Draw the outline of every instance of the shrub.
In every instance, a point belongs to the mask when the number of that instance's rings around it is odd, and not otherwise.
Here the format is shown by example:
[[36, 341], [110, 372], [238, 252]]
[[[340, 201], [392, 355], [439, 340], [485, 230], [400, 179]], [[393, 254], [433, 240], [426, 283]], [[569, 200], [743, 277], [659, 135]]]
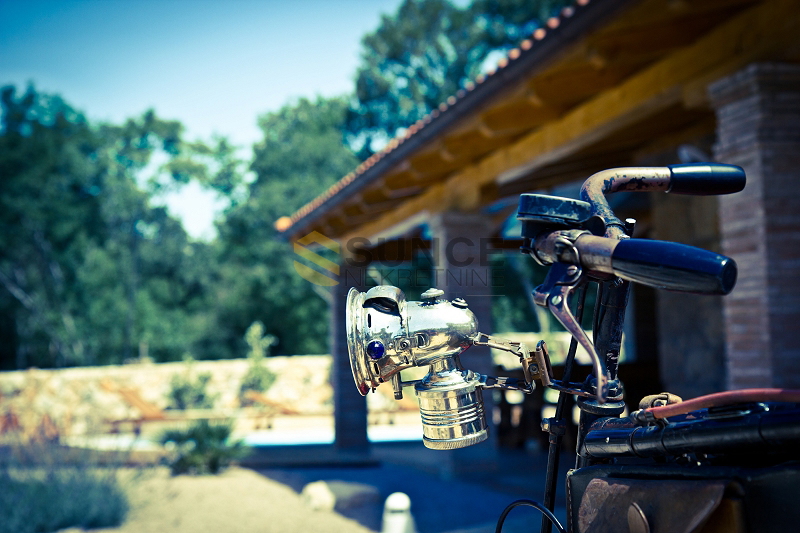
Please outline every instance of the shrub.
[[186, 474], [216, 474], [236, 460], [244, 457], [247, 453], [247, 449], [241, 441], [230, 442], [231, 424], [210, 424], [207, 420], [202, 420], [185, 430], [168, 430], [161, 436], [160, 441], [163, 445], [173, 448], [171, 456], [167, 461], [173, 475]]
[[192, 378], [191, 369], [191, 359], [187, 359], [186, 373], [173, 375], [170, 382], [170, 390], [168, 394], [169, 408], [181, 410], [195, 408], [212, 408], [216, 399], [216, 395], [209, 394], [207, 390], [208, 384], [212, 377], [210, 373], [202, 373]]
[[251, 365], [242, 380], [240, 388], [240, 401], [245, 402], [246, 392], [251, 390], [259, 392], [264, 392], [269, 389], [276, 379], [275, 374], [263, 365]]
[[37, 464], [4, 463], [0, 468], [0, 533], [30, 533], [57, 530], [72, 527], [79, 527], [85, 529], [118, 526], [123, 522], [129, 508], [127, 498], [117, 478], [117, 471], [112, 468], [99, 468], [87, 463], [63, 464], [64, 461], [73, 461], [74, 457], [59, 457], [63, 450], [56, 447], [49, 446], [38, 451], [42, 453]]
[[264, 358], [269, 354], [269, 350], [276, 342], [276, 338], [271, 335], [264, 335], [264, 327], [260, 320], [252, 323], [245, 334], [245, 340], [251, 349], [248, 353], [249, 367], [242, 380], [239, 393], [240, 401], [244, 406], [251, 402], [246, 397], [246, 393], [251, 390], [259, 392], [264, 392], [270, 388], [276, 379], [276, 375], [263, 364]]

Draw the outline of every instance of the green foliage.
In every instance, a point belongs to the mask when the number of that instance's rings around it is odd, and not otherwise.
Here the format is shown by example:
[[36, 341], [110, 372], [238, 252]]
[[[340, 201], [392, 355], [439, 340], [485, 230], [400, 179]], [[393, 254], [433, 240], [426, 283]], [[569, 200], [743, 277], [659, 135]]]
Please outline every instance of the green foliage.
[[[5, 86], [0, 93], [0, 369], [119, 363], [145, 354], [157, 361], [174, 361], [187, 351], [202, 359], [236, 358], [246, 348], [243, 333], [257, 320], [278, 340], [274, 349], [289, 354], [326, 352], [328, 306], [320, 289], [296, 275], [292, 246], [282, 241], [273, 226], [278, 217], [290, 215], [352, 170], [379, 145], [431, 111], [525, 37], [568, 0], [475, 0], [467, 7], [457, 7], [445, 0], [405, 0], [394, 16], [384, 16], [378, 29], [364, 37], [353, 97], [300, 99], [258, 119], [264, 138], [255, 146], [250, 168], [256, 179], [245, 185], [245, 164], [224, 137], [205, 142], [187, 142], [180, 122], [165, 120], [150, 110], [121, 124], [92, 124], [59, 97]], [[182, 227], [158, 202], [159, 196], [193, 181], [218, 192], [230, 205], [218, 225], [219, 238], [211, 244], [190, 241]], [[262, 370], [253, 370], [247, 386], [264, 386], [270, 380]], [[509, 298], [503, 309], [511, 327], [519, 327], [525, 316], [510, 316]]]
[[566, 0], [475, 0], [469, 7], [458, 8], [446, 0], [405, 0], [394, 16], [383, 16], [379, 29], [363, 37], [361, 64], [357, 72], [355, 101], [351, 107], [347, 124], [348, 137], [364, 159], [372, 154], [379, 145], [395, 136], [400, 130], [421, 119], [449, 97], [455, 95], [479, 74], [493, 67], [499, 57], [532, 33], [549, 15], [570, 2]]
[[245, 334], [245, 340], [249, 347], [248, 358], [251, 362], [257, 363], [262, 361], [269, 353], [271, 346], [275, 344], [276, 338], [272, 335], [264, 335], [264, 325], [259, 321], [255, 321], [250, 325]]
[[[341, 126], [346, 108], [344, 100], [303, 101], [262, 118], [266, 139], [259, 145], [253, 167], [258, 177], [247, 200], [242, 188], [243, 165], [224, 138], [209, 144], [183, 141], [181, 124], [148, 113], [120, 124], [92, 125], [59, 98], [40, 94], [30, 87], [22, 96], [9, 86], [1, 92], [0, 167], [0, 338], [0, 368], [44, 367], [118, 363], [145, 355], [157, 361], [179, 360], [188, 351], [203, 359], [232, 358], [242, 353], [244, 331], [257, 318], [283, 341], [282, 348], [291, 352], [324, 351], [324, 305], [292, 270], [292, 249], [277, 240], [272, 224], [278, 216], [291, 213], [356, 164], [356, 159], [342, 143]], [[220, 241], [211, 244], [191, 242], [179, 222], [151, 200], [192, 180], [214, 189], [229, 199], [228, 221], [220, 228]], [[295, 158], [308, 162], [305, 171]]]
[[320, 98], [314, 100], [302, 99], [275, 112], [264, 115], [259, 122], [265, 138], [255, 146], [255, 154], [251, 169], [257, 174], [246, 201], [228, 210], [225, 219], [219, 226], [218, 250], [220, 261], [218, 292], [215, 299], [219, 328], [214, 333], [221, 349], [240, 353], [244, 348], [241, 336], [256, 319], [279, 340], [277, 346], [281, 353], [294, 354], [323, 353], [327, 350], [327, 304], [314, 291], [314, 287], [295, 272], [293, 262], [296, 257], [290, 244], [281, 241], [273, 225], [279, 217], [290, 215], [358, 165], [358, 160], [342, 140], [347, 103], [343, 98]]
[[29, 472], [0, 472], [0, 517], [0, 533], [32, 533], [44, 531], [54, 531], [71, 527], [79, 527], [85, 529], [120, 526], [128, 510], [127, 499], [114, 477], [108, 474], [65, 467], [39, 475]]
[[30, 343], [55, 352], [60, 362], [84, 359], [84, 349], [75, 314], [82, 302], [74, 289], [75, 277], [79, 267], [73, 250], [98, 242], [104, 236], [98, 221], [102, 218], [102, 206], [95, 193], [98, 186], [99, 165], [86, 156], [96, 153], [97, 140], [83, 117], [57, 97], [40, 98], [31, 89], [18, 99], [11, 88], [4, 88], [0, 94], [2, 109], [2, 133], [0, 137], [0, 240], [0, 285], [4, 288], [1, 307], [17, 317], [17, 329]]
[[314, 101], [304, 98], [275, 112], [268, 113], [258, 119], [265, 138], [254, 146], [254, 159], [251, 166], [257, 177], [251, 187], [250, 201], [257, 206], [267, 223], [266, 233], [274, 235], [272, 224], [279, 216], [289, 215], [313, 199], [327, 187], [355, 168], [358, 163], [357, 157], [343, 144], [343, 130], [348, 102], [342, 98], [318, 98]]
[[170, 384], [170, 389], [168, 394], [169, 408], [182, 410], [189, 409], [195, 409], [212, 408], [216, 400], [216, 395], [209, 394], [207, 390], [208, 384], [212, 377], [210, 373], [201, 373], [196, 376], [192, 376], [190, 364], [187, 364], [186, 372], [182, 374], [176, 374], [171, 377]]
[[5, 457], [0, 466], [0, 533], [36, 533], [74, 527], [85, 529], [119, 526], [124, 520], [129, 509], [128, 500], [118, 479], [118, 471], [112, 467], [97, 467], [93, 456], [77, 455], [57, 446], [47, 445], [26, 444], [26, 446], [12, 449], [15, 453]]
[[273, 335], [264, 335], [264, 325], [256, 320], [248, 329], [245, 335], [245, 340], [251, 349], [248, 354], [249, 366], [242, 380], [239, 397], [242, 404], [250, 403], [246, 396], [246, 391], [264, 392], [270, 388], [276, 379], [276, 375], [265, 366], [263, 361], [270, 348], [277, 340]]
[[173, 475], [186, 474], [216, 474], [236, 460], [243, 458], [247, 453], [247, 449], [241, 441], [231, 442], [231, 424], [210, 424], [206, 419], [198, 422], [186, 430], [173, 430], [167, 431], [160, 437], [160, 442], [172, 450], [172, 456], [167, 460]]
[[[0, 368], [118, 363], [144, 352], [158, 360], [176, 360], [186, 351], [200, 344], [212, 318], [208, 303], [215, 258], [208, 245], [190, 242], [179, 222], [168, 216], [166, 209], [149, 205], [153, 194], [193, 179], [224, 192], [237, 188], [238, 173], [231, 149], [222, 139], [214, 146], [182, 142], [179, 122], [162, 120], [150, 111], [119, 126], [108, 124], [92, 125], [59, 98], [38, 93], [31, 87], [19, 97], [12, 86], [0, 90], [0, 176], [0, 331], [4, 338]], [[160, 166], [154, 166], [155, 159], [166, 161]]]
[[420, 119], [450, 95], [455, 94], [466, 70], [465, 37], [460, 31], [466, 24], [466, 13], [445, 0], [405, 0], [394, 17], [384, 16], [377, 31], [365, 36], [362, 41], [362, 58], [356, 80], [356, 103], [348, 118], [348, 131], [357, 143], [357, 137], [366, 135], [362, 152], [365, 156], [373, 153], [372, 140], [387, 140], [393, 137], [399, 128], [406, 127]]

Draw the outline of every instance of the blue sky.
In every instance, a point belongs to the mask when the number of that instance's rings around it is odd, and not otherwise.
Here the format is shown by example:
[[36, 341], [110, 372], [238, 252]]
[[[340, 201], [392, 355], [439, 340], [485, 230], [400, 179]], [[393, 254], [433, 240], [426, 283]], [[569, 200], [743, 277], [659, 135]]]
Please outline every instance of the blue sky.
[[[153, 107], [161, 117], [183, 121], [190, 138], [208, 138], [214, 133], [225, 135], [238, 145], [248, 147], [260, 137], [255, 121], [260, 114], [277, 109], [298, 96], [335, 95], [351, 91], [360, 51], [360, 37], [378, 27], [381, 14], [393, 14], [402, 0], [0, 0], [0, 85], [15, 84], [22, 89], [31, 81], [39, 91], [58, 93], [92, 119], [121, 121]], [[213, 236], [211, 221], [219, 205], [210, 194], [192, 188], [165, 200], [193, 236]]]

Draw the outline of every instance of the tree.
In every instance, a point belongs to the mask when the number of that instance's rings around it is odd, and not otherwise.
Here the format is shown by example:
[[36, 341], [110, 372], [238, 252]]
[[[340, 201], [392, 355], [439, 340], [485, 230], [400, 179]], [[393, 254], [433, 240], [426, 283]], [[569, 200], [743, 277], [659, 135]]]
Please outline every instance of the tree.
[[218, 291], [216, 297], [219, 329], [212, 344], [231, 353], [244, 353], [242, 338], [246, 330], [255, 320], [262, 321], [267, 332], [278, 338], [277, 351], [290, 354], [323, 353], [327, 350], [327, 307], [308, 282], [298, 276], [293, 268], [294, 254], [291, 246], [282, 240], [272, 224], [280, 217], [292, 214], [356, 166], [359, 161], [343, 141], [343, 128], [347, 105], [345, 98], [319, 98], [315, 100], [303, 99], [261, 117], [259, 123], [265, 137], [255, 147], [251, 168], [256, 176], [246, 201], [231, 208], [219, 228], [218, 250], [220, 263]]
[[[183, 142], [180, 122], [160, 120], [152, 111], [118, 125], [93, 125], [58, 97], [39, 94], [32, 87], [19, 97], [12, 86], [1, 90], [2, 119], [0, 131], [0, 276], [0, 308], [5, 362], [2, 367], [57, 366], [119, 362], [138, 353], [148, 352], [159, 359], [179, 359], [197, 343], [208, 322], [207, 296], [214, 259], [206, 245], [190, 242], [179, 222], [169, 217], [165, 209], [148, 205], [152, 192], [194, 178], [221, 190], [236, 188], [235, 161], [227, 144], [221, 140], [214, 146]], [[152, 171], [154, 154], [161, 154], [164, 164]]]
[[98, 198], [101, 180], [99, 167], [94, 158], [97, 140], [85, 120], [58, 97], [40, 97], [31, 89], [17, 99], [13, 88], [4, 88], [0, 94], [2, 109], [2, 134], [0, 138], [0, 225], [0, 284], [6, 290], [2, 295], [4, 312], [14, 317], [17, 349], [15, 355], [23, 362], [35, 351], [46, 352], [56, 365], [84, 359], [85, 347], [76, 319], [80, 304], [76, 281], [80, 258], [74, 250], [103, 239], [101, 204]]
[[405, 0], [394, 16], [383, 16], [379, 29], [363, 38], [361, 64], [357, 72], [355, 97], [348, 114], [346, 129], [349, 141], [359, 152], [361, 159], [366, 158], [399, 132], [425, 116], [482, 72], [493, 66], [497, 59], [528, 36], [553, 12], [570, 1], [566, 0], [475, 0], [469, 7], [457, 8], [445, 0]]

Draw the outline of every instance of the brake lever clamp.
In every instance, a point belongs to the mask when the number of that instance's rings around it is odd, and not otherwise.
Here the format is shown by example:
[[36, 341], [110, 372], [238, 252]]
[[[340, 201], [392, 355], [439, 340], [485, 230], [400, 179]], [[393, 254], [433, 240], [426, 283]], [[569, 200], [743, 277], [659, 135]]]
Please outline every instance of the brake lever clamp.
[[[558, 386], [549, 385], [553, 388], [582, 396], [593, 396], [599, 405], [605, 403], [608, 396], [609, 378], [602, 362], [593, 344], [573, 315], [569, 307], [569, 296], [574, 289], [584, 282], [583, 270], [577, 265], [558, 262], [552, 265], [543, 284], [534, 290], [534, 300], [536, 304], [547, 308], [584, 349], [590, 356], [596, 381], [595, 390], [591, 392], [587, 391], [575, 392], [570, 384]], [[578, 250], [573, 247], [572, 253], [579, 263]], [[564, 245], [573, 245], [570, 241], [564, 238]]]
[[[479, 332], [472, 340], [473, 344], [479, 346], [485, 346], [499, 350], [508, 352], [518, 356], [523, 370], [524, 379], [527, 386], [525, 392], [532, 392], [535, 387], [535, 380], [541, 380], [544, 386], [549, 385], [551, 373], [549, 359], [542, 359], [538, 344], [537, 351], [532, 355], [524, 343], [517, 342], [503, 339]], [[510, 378], [491, 378], [501, 380], [504, 384]], [[511, 387], [499, 387], [502, 388], [513, 388]], [[540, 340], [540, 345], [544, 342]], [[488, 387], [492, 385], [484, 385]]]

